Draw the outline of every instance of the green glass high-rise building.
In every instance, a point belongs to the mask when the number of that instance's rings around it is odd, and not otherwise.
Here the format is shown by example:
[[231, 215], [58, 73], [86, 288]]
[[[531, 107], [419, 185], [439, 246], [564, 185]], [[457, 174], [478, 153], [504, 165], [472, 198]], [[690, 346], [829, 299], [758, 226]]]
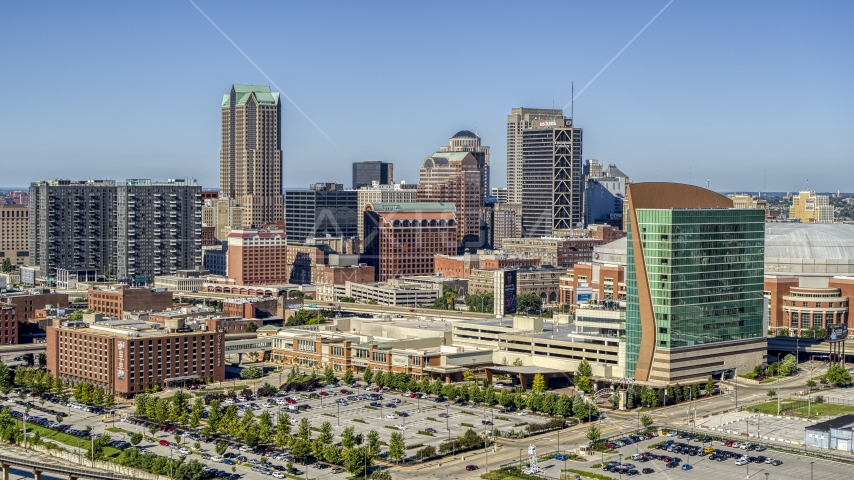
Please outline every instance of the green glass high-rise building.
[[703, 381], [712, 373], [736, 370], [746, 371], [765, 361], [767, 350], [763, 319], [764, 303], [764, 209], [734, 209], [729, 198], [696, 186], [668, 183], [637, 183], [628, 186], [628, 244], [626, 278], [627, 300], [626, 323], [626, 375], [639, 381], [664, 384]]

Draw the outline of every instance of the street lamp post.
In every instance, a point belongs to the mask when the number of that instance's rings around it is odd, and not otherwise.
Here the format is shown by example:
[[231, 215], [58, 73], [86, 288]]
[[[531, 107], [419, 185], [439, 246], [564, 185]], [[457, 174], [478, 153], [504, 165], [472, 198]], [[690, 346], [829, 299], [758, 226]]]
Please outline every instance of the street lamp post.
[[340, 404], [337, 404], [337, 423], [340, 428]]
[[450, 406], [446, 405], [446, 427], [448, 434], [448, 438], [449, 442], [451, 438], [450, 436], [449, 419], [449, 415], [448, 410], [449, 412], [449, 407]]
[[811, 473], [810, 480], [813, 480], [813, 472], [814, 462], [810, 462], [810, 469]]

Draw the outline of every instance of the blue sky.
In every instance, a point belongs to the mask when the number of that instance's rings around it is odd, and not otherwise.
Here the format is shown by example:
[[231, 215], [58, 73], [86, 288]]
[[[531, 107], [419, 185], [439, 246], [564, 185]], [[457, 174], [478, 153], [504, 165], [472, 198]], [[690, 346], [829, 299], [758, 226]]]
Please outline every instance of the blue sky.
[[[201, 0], [196, 2], [341, 149], [337, 148], [287, 102], [283, 112], [284, 183], [287, 188], [324, 180], [350, 184], [350, 162], [372, 159], [394, 162], [396, 178], [416, 182], [420, 162], [460, 129], [476, 129], [492, 150], [493, 186], [505, 184], [506, 116], [512, 107], [561, 107], [570, 100], [571, 83], [582, 87], [665, 5], [667, 0], [627, 2], [232, 2]], [[853, 191], [850, 172], [854, 169], [853, 104], [854, 3], [846, 2], [701, 2], [677, 0], [575, 101], [575, 122], [584, 129], [583, 157], [616, 164], [636, 181], [676, 181], [710, 185], [714, 190], [798, 190], [808, 186], [821, 191]], [[163, 2], [7, 2], [0, 17], [0, 85], [6, 97], [0, 115], [0, 186], [21, 186], [45, 178], [169, 178], [195, 176], [206, 186], [218, 186], [221, 96], [235, 83], [270, 84], [188, 1]]]

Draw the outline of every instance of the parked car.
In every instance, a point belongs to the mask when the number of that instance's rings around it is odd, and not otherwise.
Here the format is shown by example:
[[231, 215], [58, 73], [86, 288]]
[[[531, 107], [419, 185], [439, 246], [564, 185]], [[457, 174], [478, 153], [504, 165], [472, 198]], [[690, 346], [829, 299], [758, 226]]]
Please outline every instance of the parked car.
[[466, 471], [473, 471], [478, 469], [479, 467], [476, 465], [471, 464], [466, 466]]

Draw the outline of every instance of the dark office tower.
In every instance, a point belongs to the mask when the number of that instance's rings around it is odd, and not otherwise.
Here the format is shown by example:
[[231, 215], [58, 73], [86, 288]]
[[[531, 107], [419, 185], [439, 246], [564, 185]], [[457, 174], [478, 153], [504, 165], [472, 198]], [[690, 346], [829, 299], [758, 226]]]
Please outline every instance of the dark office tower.
[[477, 167], [480, 174], [480, 189], [484, 200], [489, 194], [490, 190], [490, 147], [481, 145], [481, 139], [476, 133], [466, 130], [457, 132], [450, 140], [450, 145], [441, 147], [440, 152], [471, 152], [477, 162]]
[[263, 226], [283, 220], [281, 133], [281, 114], [279, 94], [271, 92], [268, 86], [234, 84], [229, 94], [224, 95], [222, 102], [222, 145], [220, 157], [220, 193], [234, 199], [241, 206], [245, 208], [247, 222], [253, 226]]
[[310, 184], [309, 190], [285, 190], [285, 213], [286, 234], [290, 242], [303, 242], [310, 237], [323, 237], [328, 236], [350, 238], [357, 236], [358, 193], [354, 190], [344, 190], [342, 184], [328, 183]]
[[553, 121], [541, 121], [536, 128], [524, 130], [522, 134], [522, 174], [524, 179], [521, 183], [522, 224], [524, 235], [530, 237], [550, 236], [554, 230], [564, 230], [579, 226], [582, 222], [582, 202], [581, 129], [572, 127], [571, 119], [557, 119]]
[[56, 269], [79, 270], [94, 270], [103, 275], [111, 272], [116, 263], [116, 181], [107, 180], [72, 181], [68, 180], [49, 180], [32, 183], [29, 190], [29, 233], [30, 265], [40, 267], [43, 277], [56, 278]]
[[382, 185], [385, 184], [393, 184], [393, 164], [379, 161], [365, 161], [363, 162], [354, 162], [352, 168], [352, 188], [356, 190], [365, 186], [370, 187], [375, 181]]
[[201, 235], [202, 219], [201, 188], [194, 179], [171, 179], [165, 182], [158, 182], [145, 179], [129, 179], [126, 183], [117, 185], [117, 278], [153, 283], [154, 276], [173, 274], [179, 270], [195, 269], [202, 266]]

